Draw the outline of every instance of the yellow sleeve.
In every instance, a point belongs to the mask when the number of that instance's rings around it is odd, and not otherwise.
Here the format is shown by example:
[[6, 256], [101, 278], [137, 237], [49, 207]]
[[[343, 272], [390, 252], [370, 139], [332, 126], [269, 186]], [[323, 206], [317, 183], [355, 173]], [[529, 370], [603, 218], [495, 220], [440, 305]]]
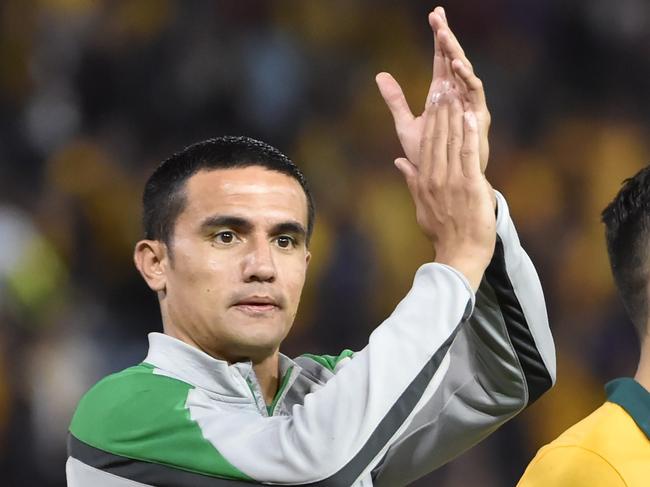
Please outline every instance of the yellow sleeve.
[[540, 450], [528, 467], [516, 487], [627, 487], [627, 485], [616, 469], [606, 460], [595, 452], [576, 446], [559, 446]]

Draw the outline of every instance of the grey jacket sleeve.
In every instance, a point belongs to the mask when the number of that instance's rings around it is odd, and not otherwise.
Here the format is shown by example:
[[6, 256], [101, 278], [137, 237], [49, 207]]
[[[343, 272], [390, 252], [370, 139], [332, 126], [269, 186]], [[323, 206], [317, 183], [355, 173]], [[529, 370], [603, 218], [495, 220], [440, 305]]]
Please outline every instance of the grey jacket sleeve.
[[497, 192], [498, 209], [497, 224], [497, 241], [494, 256], [486, 272], [476, 296], [476, 306], [470, 319], [462, 325], [450, 348], [450, 365], [441, 385], [421, 399], [424, 404], [407, 428], [392, 444], [383, 460], [373, 472], [376, 487], [393, 487], [407, 484], [449, 461], [481, 440], [538, 398], [554, 384], [556, 375], [554, 344], [549, 327], [541, 284], [531, 261], [521, 246], [504, 198]]

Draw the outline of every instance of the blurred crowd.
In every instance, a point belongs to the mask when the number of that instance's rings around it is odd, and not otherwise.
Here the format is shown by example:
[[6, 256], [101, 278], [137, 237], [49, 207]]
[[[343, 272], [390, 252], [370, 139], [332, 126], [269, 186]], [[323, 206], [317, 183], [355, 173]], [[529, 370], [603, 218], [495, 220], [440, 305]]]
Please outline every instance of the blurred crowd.
[[[426, 15], [435, 5], [423, 1], [353, 0], [213, 0], [1, 0], [0, 5], [0, 486], [64, 487], [66, 428], [79, 397], [99, 378], [144, 359], [147, 332], [161, 330], [157, 301], [131, 265], [133, 244], [140, 236], [140, 196], [145, 179], [161, 160], [194, 141], [225, 134], [246, 134], [276, 145], [304, 169], [315, 194], [317, 213], [312, 262], [299, 316], [284, 353], [336, 353], [343, 348], [362, 349], [370, 331], [384, 319], [409, 288], [415, 269], [433, 257], [432, 247], [419, 232], [408, 190], [391, 161], [401, 155], [389, 114], [373, 82], [376, 72], [388, 70], [401, 82], [414, 109], [421, 109], [430, 79], [433, 48]], [[475, 449], [416, 484], [444, 486], [513, 486], [538, 448], [604, 401], [603, 383], [617, 376], [633, 375], [639, 347], [612, 285], [599, 215], [624, 180], [650, 161], [650, 88], [650, 3], [645, 0], [459, 0], [443, 3], [451, 23], [485, 85], [493, 120], [488, 178], [507, 198], [521, 239], [540, 271], [558, 351], [558, 383], [554, 390]]]

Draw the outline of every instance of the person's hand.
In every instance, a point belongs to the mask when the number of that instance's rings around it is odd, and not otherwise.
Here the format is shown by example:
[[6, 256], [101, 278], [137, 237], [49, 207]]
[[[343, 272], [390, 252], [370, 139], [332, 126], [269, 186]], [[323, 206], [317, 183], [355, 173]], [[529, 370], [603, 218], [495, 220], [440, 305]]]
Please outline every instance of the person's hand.
[[477, 117], [472, 111], [463, 112], [462, 102], [453, 95], [441, 95], [436, 101], [428, 106], [423, 115], [422, 141], [418, 155], [419, 166], [402, 157], [394, 162], [405, 178], [416, 207], [417, 222], [434, 246], [436, 253], [435, 261], [451, 266], [465, 275], [473, 289], [477, 290], [484, 272], [492, 257], [496, 238], [496, 222], [493, 201], [494, 194], [481, 169], [479, 150], [479, 133]]
[[[482, 82], [474, 73], [473, 68], [453, 32], [449, 27], [442, 7], [437, 7], [429, 16], [429, 22], [433, 31], [435, 48], [433, 64], [433, 75], [428, 95], [424, 105], [424, 109], [439, 96], [450, 91], [456, 93], [462, 101], [464, 109], [475, 114], [478, 125], [481, 170], [485, 172], [489, 157], [489, 146], [488, 135], [491, 119], [487, 106]], [[419, 166], [419, 152], [424, 122], [424, 112], [416, 117], [411, 111], [400, 86], [393, 76], [383, 71], [376, 76], [377, 85], [394, 119], [397, 134], [407, 159], [414, 165]]]

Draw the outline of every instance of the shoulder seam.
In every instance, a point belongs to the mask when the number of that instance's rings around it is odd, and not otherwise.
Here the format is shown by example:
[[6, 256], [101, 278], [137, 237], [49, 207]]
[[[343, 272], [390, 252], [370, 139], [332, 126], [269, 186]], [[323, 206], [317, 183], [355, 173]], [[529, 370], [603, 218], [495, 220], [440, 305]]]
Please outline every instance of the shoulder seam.
[[580, 445], [570, 444], [565, 445], [557, 445], [549, 448], [538, 458], [533, 460], [530, 465], [531, 466], [538, 464], [546, 455], [552, 451], [563, 449], [575, 449], [583, 451], [589, 453], [594, 456], [598, 458], [609, 467], [612, 471], [616, 473], [623, 485], [627, 486], [626, 482], [617, 468], [598, 452]]

